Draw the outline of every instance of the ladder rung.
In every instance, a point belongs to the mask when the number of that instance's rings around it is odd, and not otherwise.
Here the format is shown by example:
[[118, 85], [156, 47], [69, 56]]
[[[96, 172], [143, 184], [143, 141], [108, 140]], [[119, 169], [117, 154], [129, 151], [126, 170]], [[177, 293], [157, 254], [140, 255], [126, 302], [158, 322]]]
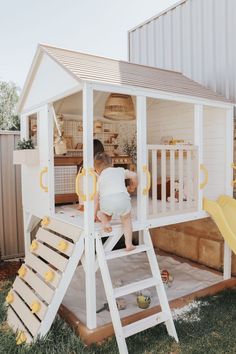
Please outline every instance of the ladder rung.
[[107, 260], [118, 258], [126, 256], [131, 256], [129, 255], [137, 254], [139, 253], [148, 251], [150, 248], [149, 246], [143, 245], [139, 245], [141, 246], [135, 246], [137, 247], [133, 250], [131, 251], [126, 251], [126, 249], [120, 249], [113, 251], [105, 252], [105, 256]]
[[160, 312], [145, 318], [123, 327], [123, 331], [125, 338], [126, 338], [140, 332], [157, 325], [170, 319], [172, 318], [167, 314], [162, 312]]
[[158, 285], [158, 279], [153, 277], [151, 278], [146, 279], [136, 282], [117, 288], [114, 289], [114, 294], [115, 298], [116, 298], [142, 290], [150, 287]]

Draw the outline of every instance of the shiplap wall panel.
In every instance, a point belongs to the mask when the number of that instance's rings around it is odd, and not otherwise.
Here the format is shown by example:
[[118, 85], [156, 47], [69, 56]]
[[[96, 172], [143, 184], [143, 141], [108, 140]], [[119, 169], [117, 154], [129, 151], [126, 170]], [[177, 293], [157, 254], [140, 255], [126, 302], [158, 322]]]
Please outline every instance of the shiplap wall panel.
[[221, 194], [225, 194], [225, 179], [226, 177], [225, 170], [221, 167], [225, 165], [226, 150], [225, 145], [226, 133], [225, 120], [226, 112], [223, 110], [215, 108], [206, 107], [204, 108], [203, 133], [203, 162], [206, 167], [208, 171], [209, 175], [208, 183], [204, 190], [204, 195], [211, 199], [215, 199]]
[[133, 29], [129, 31], [129, 60], [135, 63], [155, 66], [160, 68], [180, 71], [185, 75], [223, 95], [226, 97], [236, 101], [236, 46], [235, 44], [236, 0], [186, 0], [179, 3], [161, 14], [156, 16]]
[[13, 151], [19, 138], [19, 132], [0, 132], [0, 247], [2, 259], [20, 257], [24, 256], [23, 218], [21, 193], [21, 189], [20, 166], [13, 166]]
[[171, 136], [175, 139], [183, 139], [193, 143], [193, 138], [194, 116], [194, 112], [193, 105], [188, 104], [157, 100], [148, 100], [148, 125], [147, 129], [148, 133], [148, 144], [161, 144], [161, 137], [167, 136]]

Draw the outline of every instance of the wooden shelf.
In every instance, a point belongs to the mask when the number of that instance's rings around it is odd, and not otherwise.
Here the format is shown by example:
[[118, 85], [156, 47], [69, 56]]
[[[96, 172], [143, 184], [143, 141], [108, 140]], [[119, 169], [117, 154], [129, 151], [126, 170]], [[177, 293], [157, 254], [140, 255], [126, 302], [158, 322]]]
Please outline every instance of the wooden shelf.
[[117, 137], [118, 135], [118, 133], [116, 132], [95, 132], [92, 134], [97, 135], [112, 135]]
[[54, 159], [54, 165], [57, 166], [69, 166], [80, 165], [83, 160], [84, 159], [80, 156], [55, 156]]

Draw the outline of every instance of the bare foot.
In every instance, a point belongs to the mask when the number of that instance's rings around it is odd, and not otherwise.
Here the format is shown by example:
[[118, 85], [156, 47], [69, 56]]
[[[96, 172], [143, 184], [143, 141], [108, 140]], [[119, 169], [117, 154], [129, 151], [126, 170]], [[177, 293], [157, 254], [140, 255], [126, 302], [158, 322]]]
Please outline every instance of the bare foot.
[[78, 205], [77, 208], [79, 211], [84, 211], [84, 205]]
[[126, 251], [131, 251], [135, 249], [136, 247], [132, 244], [128, 246], [126, 246]]
[[108, 224], [104, 225], [103, 228], [104, 232], [109, 233], [112, 231], [112, 227]]

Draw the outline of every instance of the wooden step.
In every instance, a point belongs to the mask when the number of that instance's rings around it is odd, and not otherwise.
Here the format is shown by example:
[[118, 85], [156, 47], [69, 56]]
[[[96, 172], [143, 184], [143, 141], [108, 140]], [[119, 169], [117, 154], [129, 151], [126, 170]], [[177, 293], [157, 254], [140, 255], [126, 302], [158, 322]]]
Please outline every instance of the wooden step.
[[57, 251], [62, 253], [68, 256], [70, 256], [73, 250], [74, 246], [74, 244], [63, 238], [58, 236], [51, 232], [42, 228], [39, 228], [38, 233], [37, 231], [36, 239], [41, 241], [42, 242], [46, 243], [52, 247]]
[[10, 306], [12, 307], [25, 326], [30, 332], [33, 336], [36, 336], [41, 323], [39, 319], [33, 314], [29, 308], [16, 292], [13, 290], [11, 290], [13, 295], [14, 300], [13, 301]]
[[64, 271], [67, 265], [68, 261], [68, 259], [63, 256], [40, 242], [36, 239], [37, 243], [37, 248], [31, 252], [33, 253], [45, 260], [51, 264], [56, 268], [62, 272]]
[[161, 323], [165, 322], [170, 319], [170, 315], [169, 317], [166, 313], [160, 312], [158, 313], [153, 315], [145, 318], [123, 327], [123, 331], [125, 338], [126, 338], [140, 332], [152, 327], [153, 327]]
[[157, 286], [158, 282], [157, 278], [153, 277], [151, 278], [149, 278], [136, 282], [117, 288], [114, 289], [114, 294], [115, 298], [121, 297], [129, 294], [134, 293], [139, 291], [153, 286]]
[[55, 288], [57, 287], [60, 281], [61, 277], [61, 273], [57, 271], [48, 264], [35, 255], [29, 252], [26, 257], [25, 262], [25, 264], [31, 268], [35, 271], [44, 279], [47, 272], [51, 272], [53, 274], [53, 278], [50, 282], [50, 286], [52, 286]]
[[39, 318], [41, 320], [43, 319], [47, 310], [47, 306], [38, 296], [21, 278], [17, 277], [13, 285], [13, 290], [23, 298], [25, 303], [30, 307], [31, 307], [33, 303], [37, 303], [39, 304], [39, 308], [36, 314]]
[[49, 224], [44, 227], [45, 228], [53, 231], [58, 233], [59, 234], [71, 239], [76, 242], [77, 241], [78, 241], [83, 230], [76, 226], [71, 224], [66, 223], [63, 221], [57, 219], [49, 218]]
[[106, 252], [105, 253], [105, 258], [108, 260], [132, 255], [137, 254], [139, 253], [148, 251], [150, 248], [149, 246], [143, 245], [139, 245], [141, 246], [136, 246], [136, 248], [135, 249], [131, 251], [127, 251], [126, 249], [120, 249], [112, 251]]
[[7, 317], [7, 322], [9, 326], [13, 329], [13, 331], [18, 333], [20, 332], [24, 333], [24, 334], [26, 338], [26, 343], [30, 344], [32, 342], [33, 338], [31, 334], [29, 332], [16, 314], [11, 307], [8, 308]]

